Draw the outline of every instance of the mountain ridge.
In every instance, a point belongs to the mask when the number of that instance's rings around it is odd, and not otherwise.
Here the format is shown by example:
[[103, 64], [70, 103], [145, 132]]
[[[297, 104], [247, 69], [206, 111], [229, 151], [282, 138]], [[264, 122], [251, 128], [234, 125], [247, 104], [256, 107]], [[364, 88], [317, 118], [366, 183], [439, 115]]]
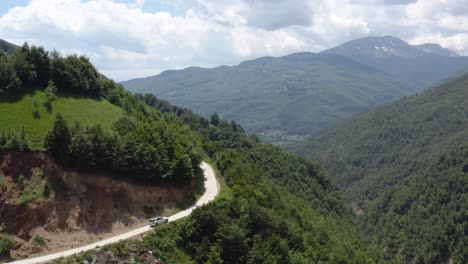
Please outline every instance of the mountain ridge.
[[416, 45], [412, 45], [398, 38], [390, 36], [376, 37], [378, 36], [371, 36], [350, 41], [322, 52], [327, 53], [338, 54], [380, 70], [389, 74], [409, 84], [409, 88], [414, 92], [423, 90], [437, 84], [442, 80], [454, 78], [454, 73], [463, 73], [468, 71], [468, 57], [459, 55], [455, 52], [451, 50], [434, 43], [428, 43]]
[[[124, 87], [133, 92], [154, 94], [161, 98], [190, 109], [206, 117], [216, 112], [223, 118], [236, 120], [245, 127], [248, 133], [255, 133], [268, 142], [282, 143], [297, 140], [308, 135], [314, 135], [325, 129], [337, 124], [346, 118], [381, 104], [394, 101], [402, 97], [418, 92], [451, 78], [468, 70], [468, 56], [455, 56], [453, 52], [436, 44], [411, 45], [395, 37], [368, 37], [348, 42], [334, 48], [318, 53], [300, 52], [278, 57], [267, 56], [242, 62], [233, 66], [222, 66], [211, 68], [191, 67], [179, 70], [165, 71], [158, 75], [121, 82]], [[361, 51], [355, 47], [362, 47]]]
[[270, 141], [281, 141], [281, 137], [286, 137], [314, 133], [353, 114], [384, 102], [391, 101], [411, 93], [405, 89], [403, 84], [394, 80], [388, 74], [340, 55], [304, 52], [275, 58], [271, 57], [264, 57], [244, 62], [234, 66], [222, 66], [208, 69], [197, 67], [191, 67], [181, 70], [166, 71], [156, 76], [122, 82], [121, 84], [130, 91], [142, 93], [153, 93], [161, 98], [190, 109], [207, 117], [214, 113], [220, 114], [223, 118], [236, 120], [244, 126], [249, 133], [258, 133], [266, 139], [269, 132], [281, 134], [276, 137], [272, 137]]

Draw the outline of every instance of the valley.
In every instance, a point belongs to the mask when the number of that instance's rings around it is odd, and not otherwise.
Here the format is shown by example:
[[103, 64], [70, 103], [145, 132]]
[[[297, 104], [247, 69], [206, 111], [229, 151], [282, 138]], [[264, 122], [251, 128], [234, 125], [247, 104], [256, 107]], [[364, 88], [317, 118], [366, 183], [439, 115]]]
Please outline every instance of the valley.
[[[53, 261], [79, 263], [101, 257], [126, 263], [141, 259], [174, 263], [204, 262], [221, 256], [228, 263], [252, 261], [287, 262], [304, 260], [329, 261], [375, 262], [382, 259], [382, 254], [367, 243], [353, 224], [352, 215], [346, 208], [340, 192], [329, 174], [319, 165], [287, 153], [279, 148], [262, 142], [256, 137], [245, 133], [243, 128], [234, 121], [229, 122], [216, 116], [208, 119], [150, 95], [135, 95], [99, 73], [86, 57], [74, 55], [63, 56], [56, 52], [48, 53], [43, 47], [25, 45], [0, 60], [0, 66], [13, 74], [0, 76], [7, 85], [2, 86], [0, 146], [4, 154], [2, 158], [2, 208], [0, 239], [0, 257], [2, 261], [12, 261], [22, 257], [63, 249], [60, 245], [76, 247], [63, 252], [67, 257]], [[208, 204], [217, 192], [208, 192], [209, 198], [201, 196], [196, 207], [189, 207], [196, 201], [199, 179], [202, 160], [211, 161], [221, 178], [220, 198]], [[190, 208], [170, 216], [169, 221], [190, 216], [158, 228], [137, 240], [122, 240], [149, 231], [147, 226], [139, 227], [150, 214], [173, 214], [179, 207]], [[34, 74], [19, 74], [30, 64]], [[15, 221], [17, 213], [32, 221]], [[58, 253], [45, 257], [48, 261], [63, 256]], [[134, 230], [108, 239], [101, 239], [130, 229]], [[78, 246], [96, 239], [101, 241], [84, 247]], [[61, 240], [62, 235], [74, 242]], [[17, 57], [25, 58], [18, 63]], [[31, 166], [26, 161], [35, 161]]]
[[467, 259], [467, 238], [463, 230], [467, 229], [466, 212], [467, 201], [468, 135], [468, 74], [460, 77], [425, 92], [408, 97], [389, 105], [383, 106], [357, 116], [315, 138], [310, 138], [300, 144], [290, 146], [291, 150], [323, 164], [343, 189], [350, 204], [360, 209], [362, 224], [368, 234], [374, 236], [379, 242], [393, 256], [398, 254], [400, 262], [409, 262], [413, 259], [426, 263], [440, 263], [451, 257], [456, 263], [464, 263]]
[[[0, 107], [0, 261], [18, 263], [217, 263], [388, 263], [431, 264], [468, 262], [468, 181], [468, 57], [434, 43], [413, 45], [392, 36], [366, 36], [317, 53], [303, 52], [277, 57], [260, 57], [236, 65], [211, 68], [191, 67], [118, 83], [100, 73], [86, 56], [73, 54], [65, 55], [26, 43], [20, 46], [0, 41]], [[147, 225], [148, 217], [167, 216], [168, 223], [153, 229]]]
[[319, 53], [302, 52], [276, 58], [272, 57], [264, 57], [244, 62], [234, 66], [221, 66], [209, 69], [194, 67], [178, 70], [169, 70], [158, 75], [121, 82], [124, 87], [133, 92], [154, 94], [159, 98], [192, 110], [206, 117], [216, 113], [225, 119], [234, 120], [246, 128], [246, 132], [256, 134], [264, 141], [281, 145], [290, 142], [299, 141], [309, 135], [315, 136], [326, 130], [339, 124], [347, 118], [375, 107], [427, 89], [457, 76], [468, 70], [468, 58], [434, 44], [411, 45], [398, 38], [387, 36], [357, 39]]

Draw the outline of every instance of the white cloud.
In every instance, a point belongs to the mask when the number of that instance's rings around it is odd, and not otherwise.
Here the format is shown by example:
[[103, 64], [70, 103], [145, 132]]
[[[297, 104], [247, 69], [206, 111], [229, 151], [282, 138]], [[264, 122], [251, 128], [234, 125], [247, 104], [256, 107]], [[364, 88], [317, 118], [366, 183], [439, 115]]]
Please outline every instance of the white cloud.
[[163, 70], [197, 65], [207, 67], [225, 64], [234, 64], [244, 60], [266, 55], [277, 56], [299, 51], [318, 51], [349, 40], [367, 35], [395, 35], [413, 43], [434, 42], [468, 55], [468, 0], [426, 0], [422, 1], [400, 0], [395, 1], [385, 0], [322, 0], [318, 1], [288, 0], [187, 0], [187, 2], [159, 0], [163, 3], [186, 7], [185, 14], [176, 16], [167, 12], [146, 13], [141, 10], [143, 6], [154, 4], [156, 0], [137, 0], [118, 3], [108, 0], [33, 0], [27, 6], [14, 8], [0, 18], [0, 37], [21, 44], [24, 40], [51, 49], [56, 48], [64, 53], [77, 52], [89, 56], [101, 71], [117, 80], [122, 80], [156, 74]]

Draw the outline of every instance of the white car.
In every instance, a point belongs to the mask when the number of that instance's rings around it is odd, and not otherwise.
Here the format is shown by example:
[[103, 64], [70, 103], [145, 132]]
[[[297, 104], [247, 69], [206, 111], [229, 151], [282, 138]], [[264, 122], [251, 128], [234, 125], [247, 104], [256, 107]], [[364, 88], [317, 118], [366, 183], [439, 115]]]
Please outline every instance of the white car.
[[168, 218], [164, 217], [157, 217], [149, 219], [150, 225], [151, 227], [155, 227], [159, 225], [161, 225], [168, 222]]

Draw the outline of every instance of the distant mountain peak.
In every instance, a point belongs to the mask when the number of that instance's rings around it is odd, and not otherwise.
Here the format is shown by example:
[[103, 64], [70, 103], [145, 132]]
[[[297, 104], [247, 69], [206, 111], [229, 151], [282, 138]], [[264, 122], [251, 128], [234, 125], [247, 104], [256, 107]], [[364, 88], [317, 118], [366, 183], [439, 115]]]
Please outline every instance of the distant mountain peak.
[[461, 56], [455, 52], [454, 51], [447, 48], [445, 48], [438, 44], [434, 43], [423, 43], [425, 44], [415, 45], [415, 47], [427, 53], [430, 53], [445, 56], [456, 57]]
[[343, 55], [342, 52], [364, 54], [362, 53], [372, 54], [376, 56], [389, 55], [412, 58], [422, 56], [433, 55], [449, 57], [458, 57], [459, 55], [455, 52], [449, 49], [443, 47], [438, 44], [429, 43], [418, 45], [412, 45], [399, 38], [392, 36], [369, 36], [347, 42], [334, 48], [324, 51], [324, 53], [337, 53]]
[[356, 61], [391, 75], [398, 79], [408, 83], [409, 87], [415, 91], [429, 87], [447, 78], [453, 77], [468, 70], [468, 57], [461, 56], [449, 49], [443, 47], [438, 44], [428, 43], [417, 45], [410, 44], [396, 37], [390, 36], [371, 36], [350, 41], [336, 47], [324, 51], [321, 53], [340, 55]]

